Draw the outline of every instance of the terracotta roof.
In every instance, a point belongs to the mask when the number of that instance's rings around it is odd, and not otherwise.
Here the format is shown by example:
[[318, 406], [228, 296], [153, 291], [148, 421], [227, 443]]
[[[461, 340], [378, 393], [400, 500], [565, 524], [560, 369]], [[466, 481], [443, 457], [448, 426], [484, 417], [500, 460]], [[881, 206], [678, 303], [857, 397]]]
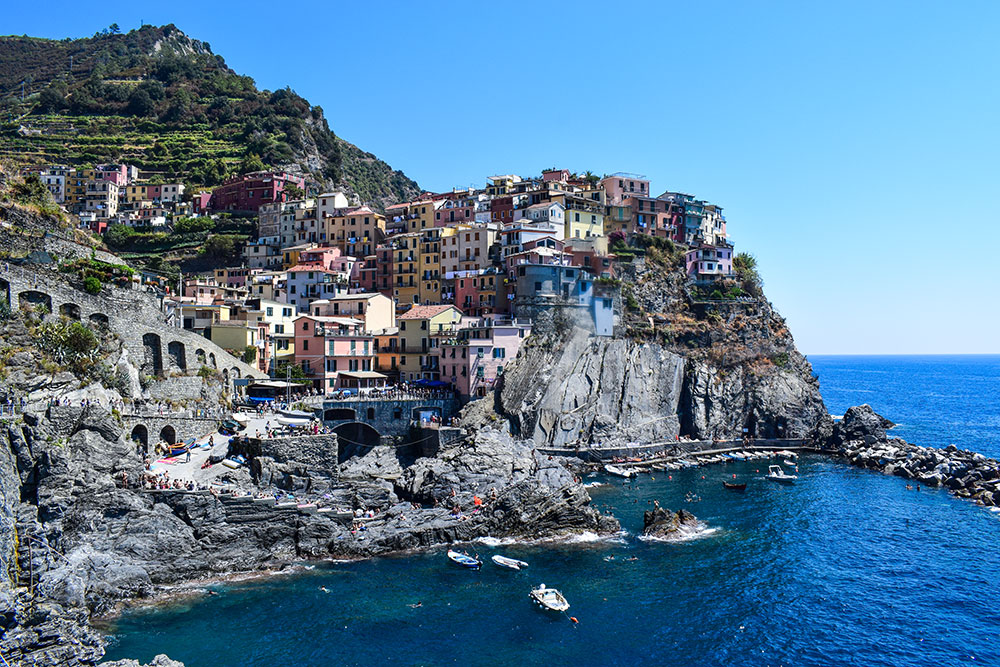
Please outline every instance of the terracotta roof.
[[442, 304], [440, 305], [415, 305], [407, 311], [398, 317], [398, 319], [427, 319], [433, 317], [453, 308], [461, 312], [456, 306], [449, 304]]
[[298, 272], [317, 272], [333, 274], [337, 274], [341, 272], [331, 270], [319, 264], [298, 264], [287, 270], [287, 273]]

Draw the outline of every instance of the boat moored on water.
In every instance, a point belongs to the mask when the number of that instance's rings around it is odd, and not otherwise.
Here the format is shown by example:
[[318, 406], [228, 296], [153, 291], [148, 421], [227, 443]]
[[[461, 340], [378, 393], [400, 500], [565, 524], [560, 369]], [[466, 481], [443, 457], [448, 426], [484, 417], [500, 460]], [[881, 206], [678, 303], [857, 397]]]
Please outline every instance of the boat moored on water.
[[723, 481], [724, 488], [732, 490], [742, 491], [746, 489], [746, 483], [731, 483]]
[[636, 475], [635, 470], [611, 464], [606, 464], [604, 470], [610, 474], [626, 478], [630, 478]]
[[467, 553], [450, 550], [447, 553], [448, 558], [453, 562], [463, 567], [470, 569], [481, 569], [482, 563], [480, 560], [469, 555]]
[[553, 588], [549, 588], [541, 583], [538, 587], [531, 590], [528, 596], [541, 608], [547, 610], [559, 612], [564, 612], [568, 610], [570, 606], [567, 600], [559, 590]]
[[523, 561], [506, 557], [501, 555], [492, 555], [491, 560], [498, 566], [510, 569], [517, 570], [528, 567], [527, 563]]
[[790, 475], [784, 472], [779, 465], [770, 465], [767, 479], [781, 483], [788, 484], [794, 483], [799, 478], [795, 475]]

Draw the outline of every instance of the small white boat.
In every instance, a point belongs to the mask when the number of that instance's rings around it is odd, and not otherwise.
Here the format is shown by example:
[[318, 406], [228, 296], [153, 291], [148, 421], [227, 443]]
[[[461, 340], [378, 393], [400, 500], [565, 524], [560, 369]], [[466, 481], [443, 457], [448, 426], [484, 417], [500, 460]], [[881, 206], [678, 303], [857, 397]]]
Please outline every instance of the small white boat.
[[795, 467], [796, 463], [790, 460], [785, 459], [784, 461], [783, 459], [783, 464], [791, 467]]
[[788, 475], [777, 465], [771, 465], [769, 468], [769, 472], [766, 478], [780, 483], [791, 484], [793, 483], [799, 478], [795, 475]]
[[465, 553], [449, 550], [447, 553], [448, 558], [453, 562], [463, 567], [471, 569], [480, 569], [482, 565], [481, 561]]
[[248, 414], [236, 412], [238, 413], [232, 413], [231, 418], [234, 422], [235, 421], [243, 426], [247, 426], [249, 419]]
[[529, 597], [543, 609], [559, 612], [564, 612], [568, 610], [570, 606], [566, 599], [561, 592], [553, 588], [547, 588], [544, 584], [540, 584], [537, 588], [530, 590]]
[[610, 464], [604, 466], [607, 473], [625, 478], [631, 478], [637, 473], [633, 470]]
[[528, 567], [527, 563], [523, 561], [506, 557], [501, 555], [494, 555], [490, 558], [496, 565], [515, 570]]

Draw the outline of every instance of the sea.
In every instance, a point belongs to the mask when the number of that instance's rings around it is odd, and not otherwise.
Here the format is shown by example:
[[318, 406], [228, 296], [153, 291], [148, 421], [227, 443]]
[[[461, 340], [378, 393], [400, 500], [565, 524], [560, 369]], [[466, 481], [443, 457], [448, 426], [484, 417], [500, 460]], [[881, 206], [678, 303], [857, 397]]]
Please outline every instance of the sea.
[[[857, 469], [814, 455], [798, 459], [798, 484], [785, 486], [762, 480], [768, 461], [734, 462], [642, 477], [631, 483], [598, 475], [586, 479], [595, 504], [619, 518], [624, 532], [609, 539], [588, 535], [551, 543], [499, 543], [489, 539], [465, 546], [486, 560], [496, 552], [523, 560], [530, 566], [516, 573], [486, 562], [480, 571], [463, 570], [447, 561], [444, 549], [351, 562], [310, 563], [287, 574], [209, 585], [215, 595], [189, 595], [161, 605], [130, 610], [107, 624], [108, 659], [135, 658], [145, 662], [162, 652], [190, 667], [374, 665], [774, 665], [857, 666], [1000, 665], [1000, 515], [932, 489], [906, 490], [906, 480]], [[899, 425], [891, 433], [921, 445], [954, 445], [1000, 456], [1000, 356], [810, 356], [830, 413], [841, 416], [851, 405], [866, 403]], [[678, 542], [641, 540], [642, 514], [656, 500], [665, 508], [690, 510], [703, 524]], [[532, 606], [527, 592], [541, 583], [560, 589], [571, 604], [568, 614], [547, 613]], [[746, 481], [744, 493], [724, 489], [721, 481]]]

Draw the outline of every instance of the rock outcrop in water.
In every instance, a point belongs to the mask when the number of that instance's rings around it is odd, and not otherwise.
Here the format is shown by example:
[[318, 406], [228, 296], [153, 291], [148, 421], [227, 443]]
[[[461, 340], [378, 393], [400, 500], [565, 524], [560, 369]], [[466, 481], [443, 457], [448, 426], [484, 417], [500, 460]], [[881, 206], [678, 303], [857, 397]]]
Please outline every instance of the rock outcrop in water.
[[880, 471], [907, 479], [925, 486], [946, 487], [956, 496], [984, 506], [1000, 505], [1000, 462], [971, 451], [958, 449], [954, 444], [944, 448], [923, 447], [911, 444], [901, 439], [888, 437], [886, 429], [893, 426], [892, 422], [875, 413], [868, 404], [850, 408], [835, 428], [826, 446], [837, 456], [856, 466]]
[[675, 512], [662, 508], [657, 505], [655, 509], [645, 511], [643, 518], [643, 536], [661, 539], [675, 539], [683, 537], [700, 528], [702, 523], [691, 513], [686, 510], [682, 509]]

